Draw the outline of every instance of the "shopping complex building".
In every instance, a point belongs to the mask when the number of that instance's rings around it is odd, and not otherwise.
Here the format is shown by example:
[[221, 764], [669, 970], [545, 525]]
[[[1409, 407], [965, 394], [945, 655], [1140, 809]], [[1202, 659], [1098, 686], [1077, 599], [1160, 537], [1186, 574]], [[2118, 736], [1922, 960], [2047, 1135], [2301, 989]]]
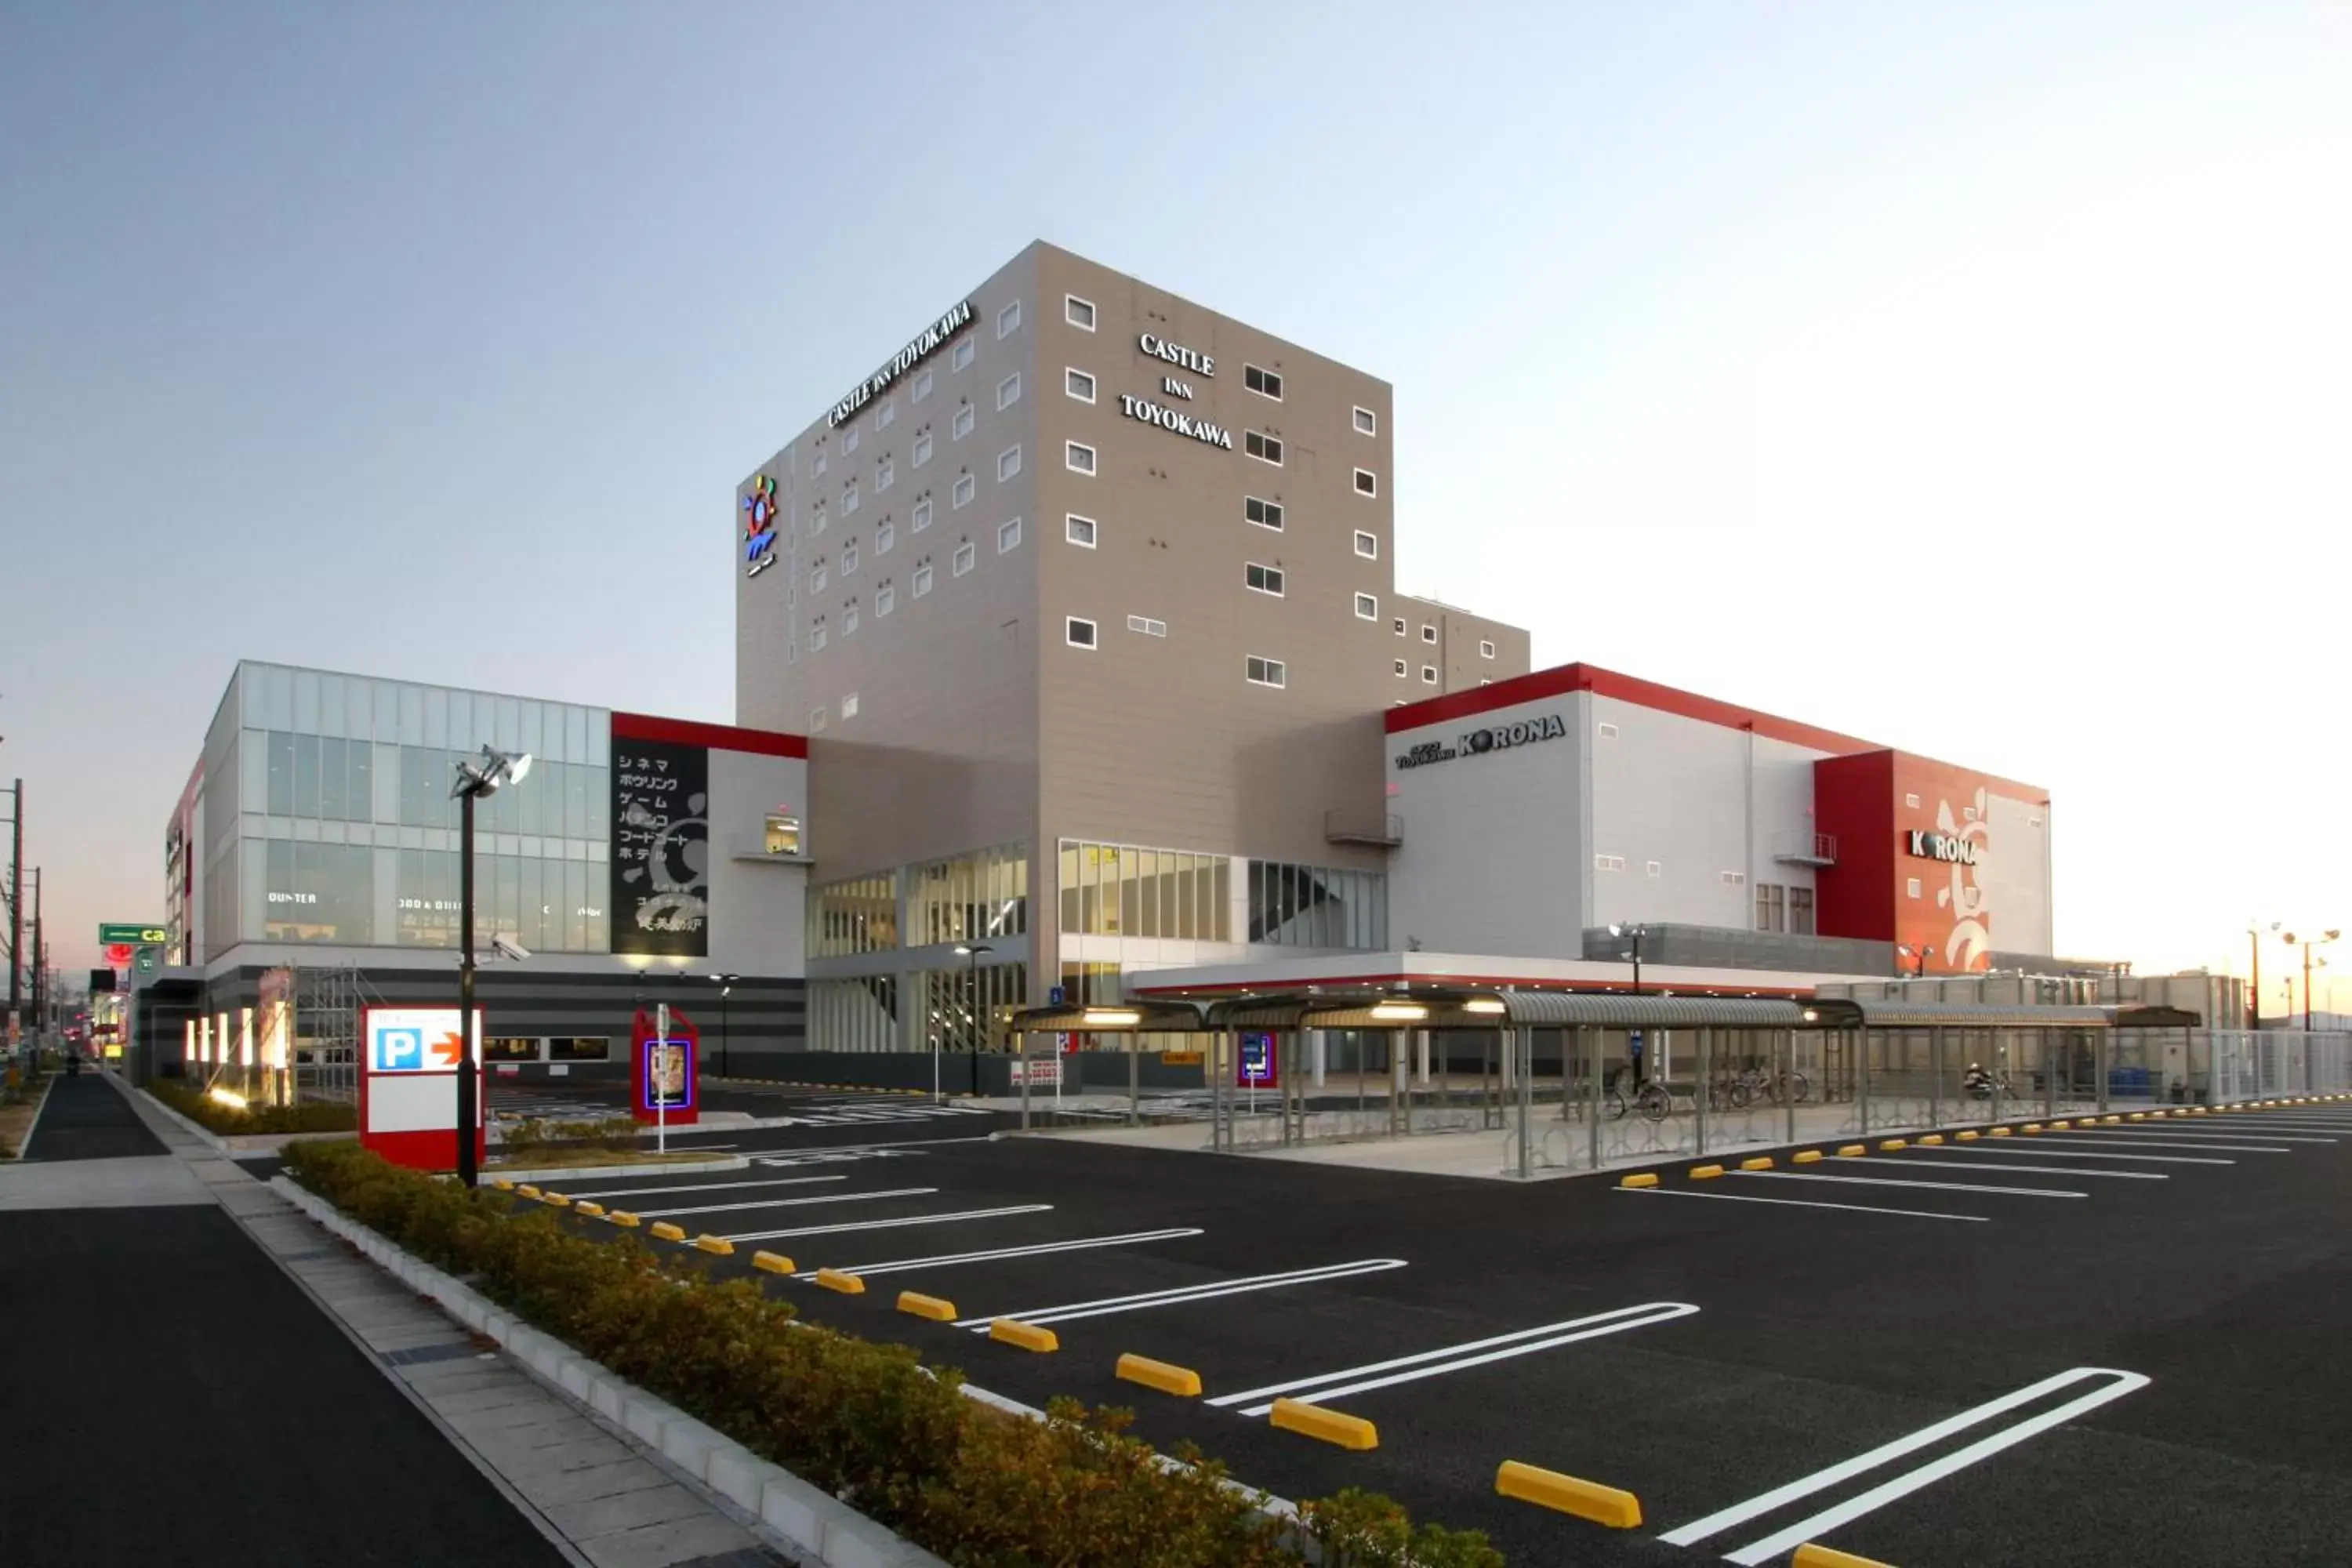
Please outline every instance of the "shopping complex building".
[[[1310, 976], [1377, 977], [1447, 965], [1529, 985], [1622, 986], [1636, 947], [1654, 986], [1791, 994], [1853, 978], [2052, 967], [2051, 801], [2042, 789], [1580, 664], [1534, 670], [1528, 631], [1397, 590], [1392, 389], [1378, 378], [1041, 241], [935, 313], [735, 486], [729, 532], [737, 631], [734, 726], [689, 724], [556, 703], [248, 663], [237, 668], [171, 830], [171, 922], [192, 1016], [228, 1032], [272, 971], [344, 965], [390, 1000], [441, 994], [455, 973], [452, 762], [482, 744], [533, 752], [542, 770], [483, 808], [480, 921], [533, 955], [484, 970], [489, 1033], [528, 1060], [592, 1053], [656, 987], [731, 997], [728, 1037], [751, 1052], [927, 1056], [934, 1045], [992, 1047], [1020, 1008], [1112, 1001], [1173, 973], [1242, 988]], [[630, 814], [647, 810], [647, 778], [687, 779], [695, 826], [664, 842], [677, 867], [632, 883]], [[693, 878], [706, 918], [689, 941], [660, 904]]]

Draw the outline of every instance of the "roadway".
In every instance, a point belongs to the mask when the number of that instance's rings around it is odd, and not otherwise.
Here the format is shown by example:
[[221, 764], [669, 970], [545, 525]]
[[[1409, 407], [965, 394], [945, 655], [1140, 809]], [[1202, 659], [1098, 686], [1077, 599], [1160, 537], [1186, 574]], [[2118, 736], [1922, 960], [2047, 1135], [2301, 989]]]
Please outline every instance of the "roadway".
[[[1514, 1562], [1780, 1563], [1805, 1538], [1897, 1564], [2352, 1562], [2352, 1373], [2336, 1349], [2352, 1253], [2339, 1214], [2352, 1189], [2352, 1104], [2088, 1127], [1839, 1157], [1693, 1182], [1687, 1162], [1660, 1166], [1654, 1191], [1591, 1179], [1515, 1184], [963, 1132], [946, 1116], [904, 1125], [782, 1127], [741, 1172], [553, 1183], [565, 1194], [733, 1240], [738, 1255], [706, 1266], [761, 1279], [814, 1321], [915, 1345], [987, 1388], [1035, 1406], [1060, 1394], [1136, 1408], [1140, 1434], [1163, 1446], [1190, 1437], [1250, 1483], [1292, 1498], [1367, 1486], [1435, 1521], [1486, 1529]], [[1494, 1495], [1495, 1467], [1510, 1458], [1633, 1490], [1645, 1522], [1622, 1532]], [[1271, 1426], [1263, 1410], [1278, 1394], [1314, 1400], [1376, 1425], [1378, 1448], [1351, 1453]], [[1199, 1371], [1205, 1396], [1182, 1400], [1116, 1380], [1115, 1360], [1130, 1352]], [[998, 1315], [1051, 1326], [1061, 1348], [1040, 1355], [985, 1337]], [[892, 1310], [902, 1289], [950, 1300], [961, 1321], [932, 1324]], [[753, 1274], [754, 1248], [793, 1258], [796, 1278]], [[863, 1296], [818, 1288], [820, 1266], [868, 1280]], [[603, 1221], [573, 1218], [586, 1235], [622, 1234]]]

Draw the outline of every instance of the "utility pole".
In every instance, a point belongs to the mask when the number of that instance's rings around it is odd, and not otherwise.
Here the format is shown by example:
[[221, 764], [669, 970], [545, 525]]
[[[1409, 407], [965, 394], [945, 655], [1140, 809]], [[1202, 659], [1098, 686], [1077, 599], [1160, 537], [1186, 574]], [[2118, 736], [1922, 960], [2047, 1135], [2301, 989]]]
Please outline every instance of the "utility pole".
[[37, 1051], [46, 1017], [46, 987], [44, 971], [47, 956], [44, 940], [41, 907], [41, 868], [33, 868], [33, 937], [29, 987], [33, 1021], [30, 1037]]
[[11, 844], [7, 883], [9, 972], [8, 976], [7, 1023], [13, 1029], [20, 1016], [22, 973], [22, 917], [20, 875], [22, 847], [22, 781], [19, 777], [12, 783]]

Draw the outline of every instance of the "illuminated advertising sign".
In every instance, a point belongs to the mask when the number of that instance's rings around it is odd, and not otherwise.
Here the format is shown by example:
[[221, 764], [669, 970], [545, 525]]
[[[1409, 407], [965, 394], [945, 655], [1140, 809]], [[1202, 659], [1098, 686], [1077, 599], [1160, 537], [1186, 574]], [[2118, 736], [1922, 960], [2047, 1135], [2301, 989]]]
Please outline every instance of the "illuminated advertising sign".
[[1244, 1032], [1241, 1035], [1237, 1065], [1237, 1086], [1246, 1089], [1276, 1087], [1278, 1077], [1274, 1034], [1266, 1032]]
[[754, 577], [773, 565], [779, 558], [773, 548], [777, 537], [776, 518], [776, 481], [765, 475], [754, 479], [740, 503], [743, 515], [742, 542], [746, 577]]

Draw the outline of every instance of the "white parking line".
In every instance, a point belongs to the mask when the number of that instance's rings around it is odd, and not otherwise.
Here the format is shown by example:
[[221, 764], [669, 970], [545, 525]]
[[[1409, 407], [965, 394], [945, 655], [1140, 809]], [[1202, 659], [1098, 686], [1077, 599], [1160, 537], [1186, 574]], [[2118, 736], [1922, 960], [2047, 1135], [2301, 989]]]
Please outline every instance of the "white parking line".
[[[2215, 1152], [2291, 1153], [2296, 1152], [2284, 1146], [2210, 1142], [2167, 1135], [2138, 1137], [2132, 1142], [2155, 1147], [2210, 1150]], [[2111, 1148], [2118, 1146], [2112, 1139], [2079, 1138], [2074, 1134], [2053, 1135], [2044, 1133], [2037, 1136], [2036, 1142], [2077, 1147], [2097, 1147]]]
[[937, 1194], [940, 1189], [934, 1187], [916, 1187], [861, 1193], [846, 1193], [786, 1199], [767, 1199], [740, 1203], [661, 1209], [640, 1209], [639, 1218], [646, 1219], [744, 1210], [829, 1204], [841, 1204]]
[[1821, 1182], [1841, 1184], [1864, 1184], [2054, 1198], [2085, 1198], [2086, 1193], [2065, 1190], [2022, 1188], [2013, 1186], [1938, 1183], [1892, 1178], [1824, 1174], [1788, 1172], [1740, 1172], [1726, 1173], [1751, 1179], [1789, 1180]]
[[[979, 1251], [837, 1268], [833, 1272], [863, 1276], [905, 1271], [917, 1268], [944, 1267], [965, 1263], [1034, 1257], [1063, 1252], [1196, 1237], [1205, 1233], [1200, 1227], [1180, 1227]], [[803, 1270], [797, 1278], [814, 1277], [814, 1270]]]
[[2070, 1370], [1939, 1422], [1882, 1447], [1702, 1519], [1662, 1536], [1666, 1543], [1687, 1546], [1840, 1483], [2059, 1390], [2094, 1379], [2106, 1379], [2105, 1385], [2056, 1407], [2017, 1423], [1729, 1553], [1727, 1560], [1752, 1568], [1948, 1475], [2149, 1384], [2146, 1375], [2104, 1368], [2082, 1367]]
[[[1306, 1391], [1317, 1401], [1328, 1400], [1497, 1362], [1570, 1343], [1696, 1314], [1700, 1309], [1688, 1303], [1655, 1302], [1614, 1310], [1436, 1350], [1252, 1389], [1207, 1400], [1211, 1406], [1229, 1407], [1247, 1401]], [[1274, 1407], [1270, 1400], [1240, 1410], [1244, 1416], [1263, 1416]], [[1370, 1377], [1362, 1375], [1384, 1373], [1391, 1375]]]
[[[2016, 1173], [2057, 1174], [2086, 1179], [2119, 1179], [2169, 1180], [2168, 1173], [2129, 1171], [2084, 1170], [2063, 1167], [1980, 1162], [1969, 1168]], [[1945, 1151], [1932, 1149], [1906, 1151], [1896, 1157], [1904, 1161], [1918, 1155], [1931, 1167], [1936, 1163], [1934, 1157]]]
[[1914, 1211], [1879, 1206], [1789, 1199], [1781, 1199], [1687, 1189], [1654, 1187], [1640, 1188], [1612, 1187], [1610, 1191], [1642, 1195], [1663, 1195], [1843, 1211], [1884, 1214], [1906, 1216], [1979, 1222], [1987, 1222], [1989, 1217], [1927, 1211]]
[[[2340, 1138], [2292, 1134], [2267, 1128], [2242, 1133], [2209, 1130], [2203, 1127], [2190, 1129], [2168, 1126], [2159, 1134], [2166, 1140], [2192, 1140], [2200, 1143], [2252, 1135], [2280, 1143], [2333, 1144], [2341, 1142]], [[2074, 1130], [2080, 1134], [2105, 1138], [2149, 1140], [2160, 1135], [2137, 1127], [2103, 1128], [2082, 1128]]]
[[745, 1189], [847, 1181], [845, 1174], [823, 1176], [731, 1183], [714, 1183], [668, 1186], [604, 1190], [567, 1194], [577, 1200], [583, 1199], [596, 1200], [610, 1197], [709, 1191], [734, 1191]]
[[1406, 1267], [1405, 1259], [1373, 1259], [1232, 1279], [1050, 1307], [996, 1313], [958, 1321], [953, 1326], [985, 1331], [997, 1318], [1009, 1317], [1026, 1323], [1044, 1325], [1298, 1285], [1318, 1283]]
[[749, 1156], [754, 1163], [764, 1164], [793, 1164], [831, 1158], [849, 1157], [883, 1150], [919, 1150], [942, 1145], [995, 1142], [990, 1134], [979, 1134], [935, 1138], [836, 1144], [814, 1144], [783, 1147]]
[[[2217, 1165], [2234, 1165], [2237, 1162], [2231, 1159], [2178, 1155], [2070, 1152], [2048, 1148], [2037, 1143], [2018, 1145], [2019, 1149], [2032, 1148], [2038, 1157], [2068, 1160], [2107, 1160], [2179, 1164]], [[1942, 1152], [1952, 1153], [1993, 1154], [2009, 1152], [2011, 1147], [2010, 1143], [1969, 1143], [1947, 1145]]]
[[770, 1240], [798, 1237], [986, 1219], [1049, 1211], [1055, 1206], [1049, 1204], [1032, 1204], [968, 1211], [732, 1235], [723, 1238], [734, 1242]]

